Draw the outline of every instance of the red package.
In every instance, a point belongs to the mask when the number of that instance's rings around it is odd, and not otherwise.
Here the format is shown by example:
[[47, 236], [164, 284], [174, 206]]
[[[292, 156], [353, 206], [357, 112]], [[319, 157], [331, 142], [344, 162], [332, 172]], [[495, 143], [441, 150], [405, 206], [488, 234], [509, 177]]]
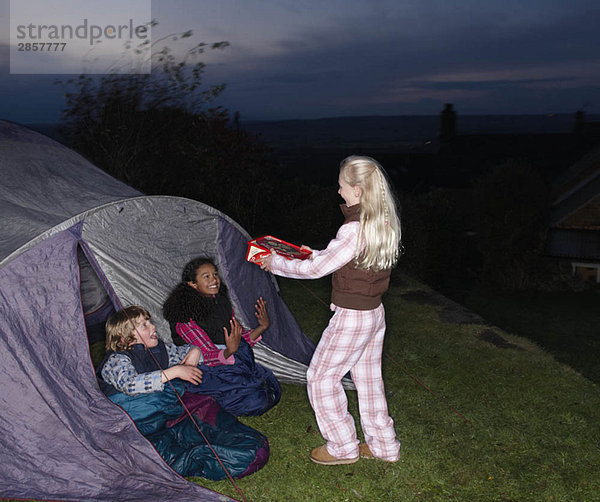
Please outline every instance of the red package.
[[263, 258], [270, 254], [272, 250], [288, 259], [307, 259], [312, 253], [311, 251], [302, 249], [298, 246], [269, 235], [248, 241], [248, 248], [246, 260], [253, 263], [261, 264]]

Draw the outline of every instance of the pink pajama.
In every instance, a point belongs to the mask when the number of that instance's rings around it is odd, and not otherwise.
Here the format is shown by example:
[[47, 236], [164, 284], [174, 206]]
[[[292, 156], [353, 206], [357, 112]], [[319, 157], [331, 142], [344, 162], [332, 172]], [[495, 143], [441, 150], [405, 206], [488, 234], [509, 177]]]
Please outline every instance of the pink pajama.
[[323, 334], [311, 361], [307, 376], [308, 394], [321, 433], [326, 440], [329, 453], [337, 458], [354, 458], [358, 456], [358, 442], [354, 420], [347, 407], [347, 398], [341, 383], [343, 377], [349, 370], [357, 390], [361, 423], [366, 442], [375, 456], [392, 462], [399, 458], [400, 443], [396, 439], [393, 420], [389, 416], [381, 370], [382, 349], [386, 325], [383, 304], [372, 310], [362, 311], [342, 308], [332, 305], [335, 312]]

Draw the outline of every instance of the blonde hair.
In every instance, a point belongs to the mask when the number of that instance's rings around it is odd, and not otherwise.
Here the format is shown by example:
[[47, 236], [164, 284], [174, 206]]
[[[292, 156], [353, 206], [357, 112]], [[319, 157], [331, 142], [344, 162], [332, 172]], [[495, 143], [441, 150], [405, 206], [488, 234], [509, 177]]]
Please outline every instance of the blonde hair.
[[[384, 170], [379, 163], [370, 157], [362, 156], [350, 156], [343, 160], [340, 166], [340, 176], [349, 186], [361, 188], [360, 208], [360, 229], [356, 260], [356, 266], [361, 269], [378, 271], [392, 268], [398, 261], [401, 236], [401, 227], [396, 200]], [[366, 243], [361, 252], [361, 242]]]
[[146, 320], [151, 320], [151, 315], [147, 310], [139, 306], [129, 306], [113, 314], [106, 322], [106, 350], [118, 351], [129, 349], [131, 344], [135, 341], [135, 337], [134, 333], [135, 327], [135, 320], [141, 316]]

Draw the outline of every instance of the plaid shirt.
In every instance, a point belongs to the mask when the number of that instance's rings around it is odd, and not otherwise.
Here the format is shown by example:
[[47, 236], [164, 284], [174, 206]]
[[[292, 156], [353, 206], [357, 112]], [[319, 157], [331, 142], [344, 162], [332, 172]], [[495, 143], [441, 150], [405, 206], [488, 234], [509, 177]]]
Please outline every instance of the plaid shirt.
[[[119, 391], [129, 395], [134, 395], [164, 390], [164, 383], [160, 380], [162, 379], [161, 370], [138, 374], [129, 357], [123, 354], [114, 353], [109, 357], [104, 366], [101, 373], [104, 381], [112, 385]], [[169, 367], [179, 364], [187, 354], [192, 347], [188, 345], [178, 346], [171, 344], [165, 344], [169, 358]]]
[[[221, 349], [214, 344], [206, 332], [191, 319], [188, 323], [177, 323], [175, 327], [176, 331], [187, 344], [198, 346], [202, 352], [203, 358], [203, 363], [208, 366], [225, 365], [230, 365], [235, 364], [235, 359], [233, 353], [226, 359], [224, 356], [225, 349]], [[244, 329], [242, 333], [242, 338], [251, 346], [255, 345], [263, 336], [259, 336], [256, 340], [252, 341], [250, 337], [251, 330]]]
[[331, 274], [353, 260], [357, 253], [357, 246], [360, 227], [360, 223], [353, 221], [342, 225], [339, 229], [335, 238], [328, 244], [326, 249], [320, 251], [314, 250], [311, 258], [304, 260], [289, 260], [279, 255], [274, 255], [272, 259], [270, 268], [273, 273], [286, 277], [300, 279], [316, 279]]

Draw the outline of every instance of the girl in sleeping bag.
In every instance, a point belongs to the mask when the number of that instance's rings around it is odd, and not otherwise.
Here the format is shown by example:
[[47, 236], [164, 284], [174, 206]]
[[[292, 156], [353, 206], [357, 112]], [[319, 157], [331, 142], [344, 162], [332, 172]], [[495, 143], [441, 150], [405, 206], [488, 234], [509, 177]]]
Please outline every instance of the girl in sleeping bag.
[[[107, 354], [97, 371], [99, 385], [105, 394], [129, 414], [142, 434], [148, 438], [166, 462], [181, 476], [195, 476], [218, 480], [230, 475], [239, 478], [257, 471], [265, 465], [270, 455], [267, 438], [255, 430], [242, 424], [232, 415], [224, 410], [210, 397], [184, 391], [185, 385], [196, 387], [202, 380], [202, 372], [198, 367], [202, 352], [196, 347], [166, 344], [159, 340], [149, 314], [143, 307], [131, 306], [116, 313], [106, 322], [106, 342]], [[193, 417], [189, 416], [182, 402]]]
[[204, 379], [197, 391], [203, 394], [212, 396], [224, 409], [237, 416], [261, 415], [278, 403], [281, 396], [281, 386], [270, 370], [255, 362], [251, 347], [258, 342], [270, 324], [265, 301], [260, 297], [255, 306], [258, 325], [255, 329], [243, 329], [235, 317], [225, 284], [221, 282], [217, 269], [212, 260], [202, 257], [191, 260], [184, 268], [181, 281], [172, 291], [163, 306], [163, 316], [170, 324], [174, 342], [178, 345], [185, 343], [199, 347], [203, 356], [202, 370]]

